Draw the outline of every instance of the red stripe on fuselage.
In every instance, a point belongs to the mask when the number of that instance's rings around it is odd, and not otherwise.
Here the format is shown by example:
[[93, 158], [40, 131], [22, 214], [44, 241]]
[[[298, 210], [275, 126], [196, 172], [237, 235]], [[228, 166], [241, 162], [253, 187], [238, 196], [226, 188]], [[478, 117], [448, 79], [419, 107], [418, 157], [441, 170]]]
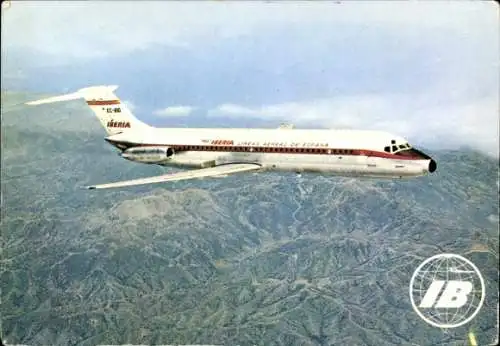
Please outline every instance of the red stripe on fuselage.
[[87, 104], [90, 106], [94, 106], [98, 105], [102, 106], [103, 105], [113, 105], [120, 104], [120, 100], [90, 100], [92, 101], [87, 101]]
[[107, 139], [105, 140], [115, 146], [127, 149], [133, 147], [168, 147], [173, 149], [178, 152], [191, 151], [222, 152], [231, 152], [236, 153], [240, 152], [253, 153], [280, 154], [299, 154], [322, 155], [353, 156], [365, 156], [389, 159], [398, 160], [424, 160], [431, 159], [422, 156], [416, 153], [409, 155], [398, 155], [384, 152], [362, 149], [319, 148], [301, 147], [261, 147], [241, 146], [197, 145], [179, 145], [157, 144], [140, 144], [117, 141]]

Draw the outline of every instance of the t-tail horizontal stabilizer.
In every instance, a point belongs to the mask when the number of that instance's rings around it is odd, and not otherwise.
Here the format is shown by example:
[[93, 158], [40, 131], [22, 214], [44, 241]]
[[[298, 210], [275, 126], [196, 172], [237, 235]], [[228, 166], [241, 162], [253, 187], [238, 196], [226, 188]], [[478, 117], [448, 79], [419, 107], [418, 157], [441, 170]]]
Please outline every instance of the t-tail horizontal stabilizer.
[[108, 97], [111, 98], [116, 98], [114, 91], [119, 87], [115, 85], [110, 86], [98, 86], [83, 88], [75, 92], [67, 94], [51, 97], [46, 98], [34, 101], [26, 102], [26, 105], [38, 105], [66, 101], [74, 100], [83, 98], [88, 99], [98, 99], [103, 100]]

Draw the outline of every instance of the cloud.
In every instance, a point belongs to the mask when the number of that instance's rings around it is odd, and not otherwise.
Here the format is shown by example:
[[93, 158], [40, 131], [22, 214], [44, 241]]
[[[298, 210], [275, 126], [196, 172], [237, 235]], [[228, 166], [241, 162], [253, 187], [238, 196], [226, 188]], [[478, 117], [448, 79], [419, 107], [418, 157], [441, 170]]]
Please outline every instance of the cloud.
[[162, 117], [169, 117], [186, 116], [190, 115], [195, 109], [195, 107], [187, 106], [173, 106], [154, 111], [153, 114]]
[[218, 106], [215, 110], [211, 110], [208, 114], [217, 115], [221, 114], [228, 116], [242, 116], [261, 117], [263, 114], [262, 109], [248, 108], [243, 106], [232, 104], [225, 104]]
[[124, 100], [123, 103], [130, 111], [134, 111], [136, 108], [135, 104], [132, 101], [128, 100]]
[[271, 3], [243, 2], [184, 2], [116, 2], [104, 1], [88, 2], [16, 1], [2, 16], [2, 46], [9, 48], [26, 48], [52, 55], [60, 59], [68, 58], [79, 59], [98, 57], [144, 49], [156, 45], [191, 47], [197, 43], [251, 35], [258, 31], [270, 32], [280, 27], [321, 27], [325, 30], [316, 31], [317, 41], [348, 26], [396, 31], [401, 36], [414, 36], [426, 32], [430, 37], [437, 32], [458, 33], [462, 35], [472, 35], [485, 36], [485, 42], [494, 42], [491, 27], [498, 22], [496, 4], [489, 2], [345, 2], [338, 3], [332, 2], [307, 3], [301, 2]]
[[297, 103], [293, 102], [255, 107], [248, 107], [232, 104], [223, 104], [209, 111], [208, 116], [274, 119], [278, 122], [286, 121], [294, 123], [298, 126], [337, 128], [369, 129], [389, 131], [405, 137], [415, 144], [427, 145], [431, 147], [449, 149], [467, 145], [498, 158], [499, 144], [499, 107], [497, 98], [487, 98], [456, 103], [439, 104], [422, 95], [418, 97], [401, 94], [374, 94], [372, 95], [361, 95], [322, 99]]

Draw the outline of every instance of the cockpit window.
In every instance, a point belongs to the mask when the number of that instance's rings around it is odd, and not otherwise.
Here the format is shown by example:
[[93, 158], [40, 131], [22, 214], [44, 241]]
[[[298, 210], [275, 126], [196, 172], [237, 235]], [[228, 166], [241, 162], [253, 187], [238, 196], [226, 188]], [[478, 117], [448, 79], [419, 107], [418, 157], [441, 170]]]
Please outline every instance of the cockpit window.
[[384, 152], [392, 153], [395, 154], [402, 151], [406, 151], [412, 148], [409, 144], [410, 143], [396, 143], [396, 141], [395, 140], [391, 140], [391, 145], [389, 146], [384, 147]]
[[403, 151], [407, 151], [412, 149], [412, 146], [409, 145], [409, 143], [396, 143], [396, 141], [395, 140], [391, 140], [391, 145], [389, 146], [384, 147], [384, 152], [390, 153], [397, 154]]

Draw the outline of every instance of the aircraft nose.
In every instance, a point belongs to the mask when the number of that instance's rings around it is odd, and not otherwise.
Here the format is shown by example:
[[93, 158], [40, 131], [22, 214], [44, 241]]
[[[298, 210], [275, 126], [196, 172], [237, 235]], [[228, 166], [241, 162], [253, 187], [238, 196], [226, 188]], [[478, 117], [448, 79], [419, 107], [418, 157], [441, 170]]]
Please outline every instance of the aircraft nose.
[[433, 159], [431, 159], [429, 163], [428, 170], [431, 173], [435, 172], [437, 169], [437, 164], [435, 160]]

